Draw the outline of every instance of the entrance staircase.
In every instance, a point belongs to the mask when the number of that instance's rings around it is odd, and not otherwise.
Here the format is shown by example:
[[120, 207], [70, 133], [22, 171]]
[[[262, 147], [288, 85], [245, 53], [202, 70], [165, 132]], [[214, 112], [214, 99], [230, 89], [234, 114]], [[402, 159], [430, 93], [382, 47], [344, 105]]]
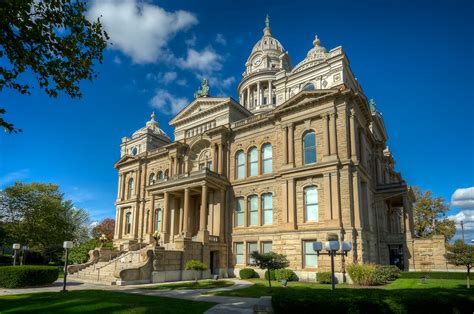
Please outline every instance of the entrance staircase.
[[150, 262], [150, 256], [148, 251], [153, 250], [153, 248], [148, 246], [137, 250], [115, 253], [116, 258], [111, 258], [110, 253], [106, 254], [100, 254], [100, 249], [96, 249], [88, 254], [92, 257], [84, 264], [74, 265], [68, 266], [68, 278], [72, 280], [108, 285], [112, 285], [123, 284], [122, 271], [123, 270], [139, 271], [144, 265]]

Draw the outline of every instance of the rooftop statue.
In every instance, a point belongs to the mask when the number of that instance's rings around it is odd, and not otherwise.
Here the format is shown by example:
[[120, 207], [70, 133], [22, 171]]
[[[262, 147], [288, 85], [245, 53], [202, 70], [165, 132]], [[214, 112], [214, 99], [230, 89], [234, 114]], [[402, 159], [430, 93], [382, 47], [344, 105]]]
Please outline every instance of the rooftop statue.
[[372, 112], [372, 113], [376, 111], [376, 107], [374, 99], [370, 99], [369, 104], [370, 111]]
[[209, 95], [209, 87], [208, 82], [206, 78], [204, 78], [201, 83], [201, 87], [194, 93], [194, 98], [204, 97], [208, 97]]

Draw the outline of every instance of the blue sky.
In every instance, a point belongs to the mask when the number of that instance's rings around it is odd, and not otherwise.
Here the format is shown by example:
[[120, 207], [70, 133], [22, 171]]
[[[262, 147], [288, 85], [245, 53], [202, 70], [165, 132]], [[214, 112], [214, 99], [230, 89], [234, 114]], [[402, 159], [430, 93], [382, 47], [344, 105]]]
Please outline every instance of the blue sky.
[[[340, 1], [336, 2], [306, 1], [132, 1], [89, 1], [89, 17], [101, 15], [113, 43], [105, 52], [103, 64], [96, 67], [100, 74], [95, 81], [82, 83], [83, 98], [74, 101], [63, 95], [51, 100], [37, 87], [29, 97], [4, 90], [0, 95], [0, 104], [8, 110], [5, 118], [24, 130], [20, 135], [0, 134], [0, 188], [10, 185], [16, 180], [50, 182], [59, 184], [68, 197], [89, 211], [93, 220], [114, 216], [114, 202], [117, 190], [117, 174], [112, 165], [118, 160], [120, 139], [143, 126], [153, 109], [163, 129], [171, 136], [172, 130], [167, 124], [175, 112], [191, 100], [201, 77], [209, 77], [212, 95], [230, 95], [236, 99], [236, 88], [253, 45], [261, 37], [266, 13], [270, 14], [272, 32], [288, 51], [294, 65], [304, 58], [316, 34], [320, 37], [322, 45], [329, 49], [342, 45], [349, 58], [352, 69], [362, 85], [367, 96], [376, 100], [378, 109], [383, 113], [389, 136], [389, 146], [397, 161], [396, 167], [410, 184], [429, 189], [450, 201], [456, 189], [461, 196], [450, 214], [461, 213], [465, 220], [474, 219], [474, 190], [466, 189], [474, 186], [474, 105], [472, 95], [474, 8], [472, 1]], [[34, 82], [28, 73], [23, 80]]]

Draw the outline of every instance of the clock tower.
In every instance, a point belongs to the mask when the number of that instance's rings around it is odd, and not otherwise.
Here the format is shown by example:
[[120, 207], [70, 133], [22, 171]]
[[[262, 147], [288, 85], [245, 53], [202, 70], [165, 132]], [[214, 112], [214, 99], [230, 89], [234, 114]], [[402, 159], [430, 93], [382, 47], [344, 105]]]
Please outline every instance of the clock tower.
[[246, 67], [243, 77], [238, 87], [238, 92], [240, 104], [249, 110], [254, 113], [259, 113], [273, 109], [276, 105], [276, 97], [273, 82], [277, 73], [281, 71], [287, 72], [291, 71], [291, 61], [288, 54], [278, 40], [272, 36], [271, 32], [269, 16], [267, 14], [262, 38], [255, 44], [249, 57], [245, 65]]

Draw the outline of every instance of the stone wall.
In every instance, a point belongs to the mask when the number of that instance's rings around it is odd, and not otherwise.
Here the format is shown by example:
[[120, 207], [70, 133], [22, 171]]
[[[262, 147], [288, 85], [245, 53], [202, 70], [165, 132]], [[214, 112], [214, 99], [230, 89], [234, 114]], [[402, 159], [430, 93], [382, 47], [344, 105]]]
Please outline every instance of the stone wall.
[[432, 238], [426, 239], [414, 239], [411, 249], [412, 253], [412, 258], [410, 259], [409, 270], [412, 271], [461, 271], [466, 269], [463, 267], [458, 267], [452, 264], [448, 264], [444, 256], [446, 252], [444, 236], [433, 236]]

